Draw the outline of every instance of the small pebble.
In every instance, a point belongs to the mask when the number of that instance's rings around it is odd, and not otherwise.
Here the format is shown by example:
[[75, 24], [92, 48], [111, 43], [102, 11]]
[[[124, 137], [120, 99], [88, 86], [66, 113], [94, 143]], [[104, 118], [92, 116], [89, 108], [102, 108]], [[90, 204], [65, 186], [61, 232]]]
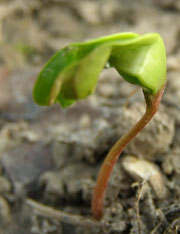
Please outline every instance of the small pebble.
[[0, 194], [2, 194], [9, 193], [11, 190], [11, 185], [8, 179], [2, 176], [0, 176]]
[[83, 128], [90, 128], [91, 124], [91, 119], [89, 115], [88, 114], [84, 114], [80, 119], [80, 126]]
[[122, 162], [123, 167], [127, 172], [129, 174], [135, 179], [142, 179], [148, 181], [152, 187], [156, 195], [159, 199], [161, 199], [165, 198], [167, 194], [167, 190], [165, 186], [165, 183], [164, 178], [161, 173], [158, 167], [152, 163], [147, 161], [148, 160], [139, 159], [133, 156], [127, 155], [129, 156], [125, 156]]
[[45, 188], [45, 197], [49, 200], [55, 202], [59, 200], [63, 197], [65, 196], [65, 192], [63, 184], [58, 174], [59, 173], [51, 172], [45, 172], [40, 178], [40, 185], [44, 186]]
[[9, 223], [11, 218], [10, 209], [9, 205], [5, 199], [4, 198], [0, 196], [0, 216], [1, 222], [5, 223]]
[[103, 97], [108, 98], [112, 97], [114, 92], [113, 86], [107, 83], [103, 83], [105, 84], [101, 84], [98, 89], [99, 92]]
[[180, 151], [178, 147], [172, 150], [170, 154], [167, 154], [165, 159], [162, 165], [162, 168], [164, 172], [168, 175], [172, 174], [174, 171], [176, 174], [180, 174], [180, 165], [179, 161]]

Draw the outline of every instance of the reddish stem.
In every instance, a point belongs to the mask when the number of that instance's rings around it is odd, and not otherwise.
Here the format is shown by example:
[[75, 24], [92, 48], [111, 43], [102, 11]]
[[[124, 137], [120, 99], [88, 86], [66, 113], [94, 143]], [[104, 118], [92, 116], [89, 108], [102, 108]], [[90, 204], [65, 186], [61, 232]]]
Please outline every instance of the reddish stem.
[[104, 206], [104, 198], [108, 182], [114, 166], [125, 146], [142, 130], [151, 119], [157, 111], [163, 94], [164, 89], [164, 85], [159, 92], [155, 95], [153, 96], [145, 92], [144, 91], [144, 95], [146, 103], [146, 111], [144, 115], [143, 116], [129, 132], [119, 139], [111, 149], [106, 157], [99, 173], [99, 174], [94, 191], [93, 195], [92, 204], [92, 209], [93, 217], [98, 220], [102, 218]]

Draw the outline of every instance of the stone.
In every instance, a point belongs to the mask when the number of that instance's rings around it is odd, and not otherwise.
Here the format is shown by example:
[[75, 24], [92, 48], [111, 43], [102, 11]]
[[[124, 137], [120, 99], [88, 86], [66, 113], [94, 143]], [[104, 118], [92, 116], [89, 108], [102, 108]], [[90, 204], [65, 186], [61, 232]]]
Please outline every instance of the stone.
[[10, 182], [6, 177], [0, 176], [0, 192], [1, 196], [3, 194], [9, 193], [11, 191], [12, 187]]
[[123, 168], [135, 179], [139, 179], [147, 181], [150, 183], [156, 195], [159, 199], [164, 199], [167, 195], [167, 189], [165, 185], [165, 180], [161, 172], [158, 167], [154, 164], [146, 160], [140, 159], [139, 159], [136, 157], [128, 155], [127, 155], [123, 158], [122, 162]]

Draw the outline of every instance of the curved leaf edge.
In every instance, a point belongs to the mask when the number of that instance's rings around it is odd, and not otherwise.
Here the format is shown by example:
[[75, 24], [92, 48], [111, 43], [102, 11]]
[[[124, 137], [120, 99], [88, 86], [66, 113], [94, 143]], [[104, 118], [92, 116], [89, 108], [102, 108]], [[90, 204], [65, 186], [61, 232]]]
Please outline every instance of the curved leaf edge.
[[[149, 45], [153, 46], [159, 43], [161, 48], [161, 52], [164, 53], [162, 57], [164, 57], [164, 76], [161, 80], [158, 87], [154, 90], [146, 87], [147, 86], [141, 78], [140, 75], [138, 78], [141, 82], [136, 84], [139, 85], [148, 92], [152, 93], [152, 95], [155, 95], [165, 82], [166, 78], [166, 58], [163, 40], [161, 38], [159, 34], [155, 33], [148, 34], [140, 36], [138, 34], [130, 33], [121, 33], [113, 35], [102, 37], [97, 39], [93, 39], [85, 42], [79, 43], [73, 43], [66, 47], [55, 53], [45, 65], [39, 75], [33, 90], [33, 96], [36, 103], [40, 105], [47, 105], [47, 106], [56, 102], [60, 103], [62, 107], [66, 107], [72, 104], [78, 100], [83, 98], [69, 99], [62, 96], [60, 91], [61, 89], [57, 91], [57, 94], [53, 101], [50, 101], [50, 94], [49, 90], [51, 91], [53, 84], [59, 75], [58, 73], [54, 76], [54, 80], [50, 78], [49, 87], [47, 80], [47, 76], [48, 75], [44, 76], [44, 71], [48, 72], [49, 65], [53, 72], [53, 68], [52, 64], [61, 53], [65, 58], [68, 53], [71, 55], [72, 50], [73, 52], [74, 58], [68, 66], [63, 68], [62, 69], [61, 73], [64, 71], [69, 69], [69, 67], [75, 65], [77, 62], [78, 53], [85, 48], [92, 47], [89, 53], [94, 50], [97, 46], [112, 46], [112, 54], [118, 45], [118, 47], [123, 47], [130, 46], [134, 44], [138, 45], [139, 44], [143, 45], [144, 42], [146, 47], [148, 43]], [[86, 57], [87, 54], [84, 54], [81, 52], [79, 63], [82, 61], [83, 57]], [[45, 90], [44, 91], [44, 99], [40, 99], [42, 94], [41, 89]], [[122, 76], [124, 78], [128, 81], [124, 76], [123, 71], [119, 72]], [[46, 85], [49, 89], [48, 90], [45, 89]], [[107, 59], [105, 63], [109, 60]], [[111, 55], [108, 57], [111, 58]], [[151, 86], [151, 84], [148, 85]], [[46, 83], [45, 80], [46, 78]], [[49, 96], [48, 94], [49, 91]], [[45, 81], [45, 85], [44, 84]]]

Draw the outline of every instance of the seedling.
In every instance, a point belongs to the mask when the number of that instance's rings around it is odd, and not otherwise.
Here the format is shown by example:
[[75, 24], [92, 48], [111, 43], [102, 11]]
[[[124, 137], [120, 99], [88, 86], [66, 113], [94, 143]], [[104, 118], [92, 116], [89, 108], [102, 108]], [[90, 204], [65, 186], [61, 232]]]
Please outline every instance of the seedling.
[[92, 201], [92, 214], [95, 219], [101, 219], [103, 214], [104, 202], [104, 198], [108, 182], [114, 166], [124, 148], [145, 126], [151, 119], [158, 109], [165, 85], [166, 79], [166, 55], [163, 41], [159, 34], [153, 33], [152, 34], [140, 35], [133, 33], [120, 33], [91, 40], [81, 43], [73, 43], [57, 52], [46, 64], [40, 73], [36, 82], [33, 93], [34, 99], [37, 104], [46, 106], [51, 105], [57, 102], [63, 107], [67, 107], [79, 100], [85, 98], [94, 92], [99, 75], [104, 66], [108, 63], [110, 67], [114, 67], [125, 80], [142, 88], [146, 105], [146, 110], [143, 116], [132, 128], [129, 132], [119, 139], [111, 149], [105, 159], [100, 171], [94, 191]]

